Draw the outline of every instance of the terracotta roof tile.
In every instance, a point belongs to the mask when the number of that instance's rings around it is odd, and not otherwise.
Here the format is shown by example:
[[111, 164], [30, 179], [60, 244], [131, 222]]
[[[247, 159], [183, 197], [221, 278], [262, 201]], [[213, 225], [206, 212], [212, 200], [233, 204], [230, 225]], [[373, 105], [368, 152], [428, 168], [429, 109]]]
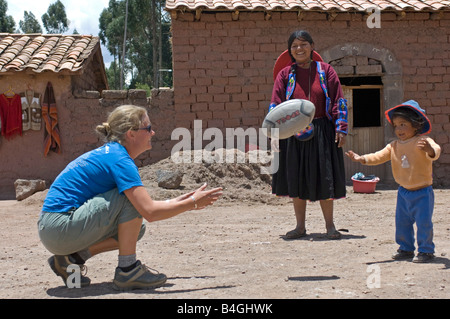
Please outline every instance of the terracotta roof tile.
[[18, 71], [31, 70], [37, 73], [45, 71], [59, 72], [65, 70], [76, 72], [83, 67], [83, 62], [100, 46], [98, 37], [79, 35], [47, 35], [35, 34], [29, 35], [0, 33], [0, 73], [10, 71]]
[[450, 9], [450, 0], [356, 0], [263, 0], [166, 0], [166, 5], [165, 10], [170, 11], [175, 9], [186, 10], [194, 10], [198, 9], [209, 10], [221, 10], [225, 9], [230, 10], [244, 9], [249, 10], [256, 10], [261, 9], [269, 11], [276, 10], [289, 10], [293, 9], [308, 10], [333, 11], [365, 11], [369, 8], [377, 6], [382, 10], [393, 10], [397, 11], [412, 10], [420, 11], [421, 10], [433, 10]]

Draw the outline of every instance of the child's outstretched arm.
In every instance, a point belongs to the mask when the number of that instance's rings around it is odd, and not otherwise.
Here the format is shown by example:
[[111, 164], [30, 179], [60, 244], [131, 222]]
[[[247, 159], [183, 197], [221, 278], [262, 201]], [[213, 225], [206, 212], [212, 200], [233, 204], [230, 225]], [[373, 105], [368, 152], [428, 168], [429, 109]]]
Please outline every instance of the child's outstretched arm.
[[360, 162], [361, 164], [365, 164], [366, 162], [365, 157], [357, 154], [350, 150], [345, 153], [352, 161], [356, 162]]
[[361, 163], [362, 164], [371, 166], [376, 165], [382, 164], [390, 160], [391, 158], [391, 152], [392, 148], [390, 143], [384, 148], [374, 153], [365, 154], [363, 155], [359, 155], [350, 150], [345, 153], [352, 161]]

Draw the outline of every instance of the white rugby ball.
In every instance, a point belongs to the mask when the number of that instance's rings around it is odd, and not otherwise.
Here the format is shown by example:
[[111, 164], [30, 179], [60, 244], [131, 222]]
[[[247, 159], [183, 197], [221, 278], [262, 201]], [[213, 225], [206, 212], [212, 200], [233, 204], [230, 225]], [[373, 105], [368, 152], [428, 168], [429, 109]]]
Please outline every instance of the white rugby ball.
[[[272, 129], [278, 129], [278, 139], [284, 139], [289, 138], [304, 129], [313, 121], [315, 113], [315, 106], [311, 101], [300, 99], [292, 99], [279, 104], [267, 114], [263, 122], [262, 127], [267, 129], [267, 136], [270, 138], [272, 134]], [[275, 132], [273, 137], [277, 137]]]

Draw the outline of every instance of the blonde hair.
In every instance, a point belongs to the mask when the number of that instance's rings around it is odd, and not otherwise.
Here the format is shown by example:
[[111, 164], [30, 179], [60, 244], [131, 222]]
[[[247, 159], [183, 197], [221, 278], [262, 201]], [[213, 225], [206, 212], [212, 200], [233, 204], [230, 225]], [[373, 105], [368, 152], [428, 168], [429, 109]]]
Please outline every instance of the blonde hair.
[[133, 105], [122, 105], [113, 110], [108, 116], [107, 121], [96, 127], [96, 131], [103, 137], [105, 142], [118, 142], [125, 145], [125, 135], [127, 131], [134, 129], [138, 129], [140, 126], [144, 117], [147, 113], [146, 109], [142, 107]]

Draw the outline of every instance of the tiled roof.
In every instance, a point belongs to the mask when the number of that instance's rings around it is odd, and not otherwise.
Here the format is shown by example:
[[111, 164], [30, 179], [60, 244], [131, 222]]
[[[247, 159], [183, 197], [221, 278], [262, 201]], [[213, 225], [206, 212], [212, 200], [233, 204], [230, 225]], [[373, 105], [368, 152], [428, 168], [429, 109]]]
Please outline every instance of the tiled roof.
[[66, 70], [70, 72], [75, 72], [83, 68], [85, 60], [99, 49], [99, 37], [80, 35], [56, 35], [52, 34], [48, 35], [34, 34], [14, 34], [0, 33], [0, 74], [9, 71], [21, 71], [30, 70], [38, 73], [46, 71], [59, 72]]
[[446, 0], [357, 0], [166, 0], [166, 10], [170, 11], [175, 9], [186, 10], [194, 10], [198, 9], [209, 10], [263, 10], [267, 11], [282, 10], [334, 11], [365, 11], [369, 8], [376, 6], [383, 10], [392, 10], [396, 11], [413, 10], [417, 11], [426, 10], [433, 10], [450, 9], [450, 1]]

